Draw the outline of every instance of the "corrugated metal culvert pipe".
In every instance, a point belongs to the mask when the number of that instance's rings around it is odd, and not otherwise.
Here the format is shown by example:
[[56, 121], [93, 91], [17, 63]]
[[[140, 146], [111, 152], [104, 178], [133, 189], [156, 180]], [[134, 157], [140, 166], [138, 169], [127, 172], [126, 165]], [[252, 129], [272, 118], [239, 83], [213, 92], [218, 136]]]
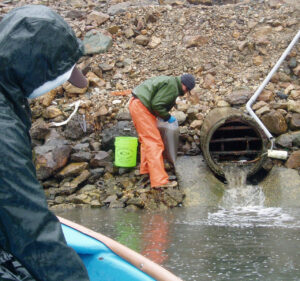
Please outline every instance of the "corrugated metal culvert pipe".
[[258, 125], [251, 117], [236, 109], [227, 107], [225, 108], [216, 108], [209, 112], [205, 119], [201, 129], [201, 147], [204, 158], [211, 169], [215, 174], [224, 178], [225, 176], [225, 169], [229, 166], [242, 166], [247, 168], [247, 175], [250, 176], [255, 174], [262, 166], [266, 159], [266, 155], [268, 140], [262, 129]]

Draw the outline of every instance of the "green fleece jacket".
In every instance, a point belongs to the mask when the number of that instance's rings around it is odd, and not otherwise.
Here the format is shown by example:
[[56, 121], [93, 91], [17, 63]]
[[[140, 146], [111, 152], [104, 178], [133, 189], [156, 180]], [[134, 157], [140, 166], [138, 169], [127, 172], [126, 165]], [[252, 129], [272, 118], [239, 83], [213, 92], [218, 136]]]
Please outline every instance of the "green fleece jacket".
[[174, 105], [177, 97], [184, 94], [181, 83], [180, 77], [166, 76], [157, 76], [159, 77], [154, 77], [147, 80], [135, 88], [133, 90], [133, 94], [143, 103], [151, 113], [167, 121], [170, 117], [169, 112]]

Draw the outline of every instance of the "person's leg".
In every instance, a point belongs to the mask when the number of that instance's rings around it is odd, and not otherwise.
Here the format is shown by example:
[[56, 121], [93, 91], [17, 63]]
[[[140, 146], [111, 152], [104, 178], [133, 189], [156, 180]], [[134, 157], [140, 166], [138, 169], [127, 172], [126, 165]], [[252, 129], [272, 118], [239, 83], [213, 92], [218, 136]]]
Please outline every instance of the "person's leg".
[[150, 177], [151, 187], [155, 187], [163, 185], [168, 183], [168, 175], [165, 170], [164, 165], [163, 158], [162, 154], [164, 149], [164, 145], [159, 131], [156, 124], [156, 120], [155, 116], [151, 114], [147, 108], [137, 99], [132, 99], [130, 102], [129, 109], [141, 143], [143, 156], [141, 156], [143, 163], [141, 167], [144, 169], [147, 167], [150, 173]]
[[[142, 142], [142, 140], [139, 136], [140, 147], [140, 174], [149, 174], [148, 163], [147, 165], [146, 155], [145, 146]], [[136, 112], [140, 109], [136, 109], [137, 104], [135, 102], [132, 106], [131, 104], [133, 100], [134, 102], [134, 98], [131, 98], [130, 102], [129, 100], [129, 108], [132, 118], [132, 120], [137, 131], [137, 123], [135, 122], [138, 122], [136, 116], [135, 112]], [[138, 134], [139, 135], [139, 132]]]
[[146, 148], [144, 142], [143, 144], [140, 138], [140, 144], [141, 142], [140, 149], [141, 158], [140, 163], [140, 174], [149, 174], [149, 172], [146, 156]]

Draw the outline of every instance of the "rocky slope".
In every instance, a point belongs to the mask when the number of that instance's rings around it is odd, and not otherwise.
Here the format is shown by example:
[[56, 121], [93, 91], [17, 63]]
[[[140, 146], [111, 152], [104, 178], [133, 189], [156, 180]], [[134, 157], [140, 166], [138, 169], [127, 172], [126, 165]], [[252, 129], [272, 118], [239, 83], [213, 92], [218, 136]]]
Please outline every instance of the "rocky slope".
[[[199, 137], [203, 119], [212, 108], [230, 106], [244, 110], [245, 104], [266, 76], [300, 28], [300, 9], [298, 1], [289, 0], [229, 1], [198, 0], [124, 1], [117, 0], [107, 1], [86, 0], [52, 1], [7, 0], [0, 3], [0, 18], [12, 8], [26, 4], [46, 4], [63, 16], [86, 45], [86, 54], [78, 63], [89, 79], [89, 87], [83, 90], [73, 87], [67, 83], [36, 100], [32, 100], [33, 126], [31, 132], [38, 177], [45, 189], [50, 206], [79, 205], [142, 208], [164, 208], [179, 206], [185, 197], [179, 187], [161, 192], [151, 190], [147, 178], [140, 177], [137, 169], [116, 168], [113, 164], [113, 138], [119, 135], [135, 135], [127, 107], [131, 89], [147, 78], [158, 75], [180, 75], [184, 73], [193, 73], [198, 83], [191, 96], [179, 99], [173, 113], [180, 122], [180, 155], [199, 155]], [[289, 160], [272, 162], [277, 165], [299, 170], [300, 164], [300, 46], [298, 42], [258, 99], [253, 108], [276, 139], [277, 146], [289, 150]], [[74, 101], [80, 101], [79, 110], [66, 125], [59, 126], [53, 124], [65, 121], [74, 110]], [[171, 178], [176, 179], [172, 165], [165, 163]]]

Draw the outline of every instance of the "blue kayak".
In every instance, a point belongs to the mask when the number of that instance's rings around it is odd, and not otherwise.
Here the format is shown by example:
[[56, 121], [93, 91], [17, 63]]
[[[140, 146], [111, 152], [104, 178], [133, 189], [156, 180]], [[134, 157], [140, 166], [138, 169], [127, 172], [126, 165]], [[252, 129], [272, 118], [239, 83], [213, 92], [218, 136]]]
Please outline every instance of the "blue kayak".
[[161, 281], [181, 281], [181, 279], [154, 262], [110, 238], [77, 224], [62, 218], [59, 218], [68, 245], [75, 250], [83, 261], [87, 269], [91, 281], [121, 281], [152, 281], [156, 280]]

